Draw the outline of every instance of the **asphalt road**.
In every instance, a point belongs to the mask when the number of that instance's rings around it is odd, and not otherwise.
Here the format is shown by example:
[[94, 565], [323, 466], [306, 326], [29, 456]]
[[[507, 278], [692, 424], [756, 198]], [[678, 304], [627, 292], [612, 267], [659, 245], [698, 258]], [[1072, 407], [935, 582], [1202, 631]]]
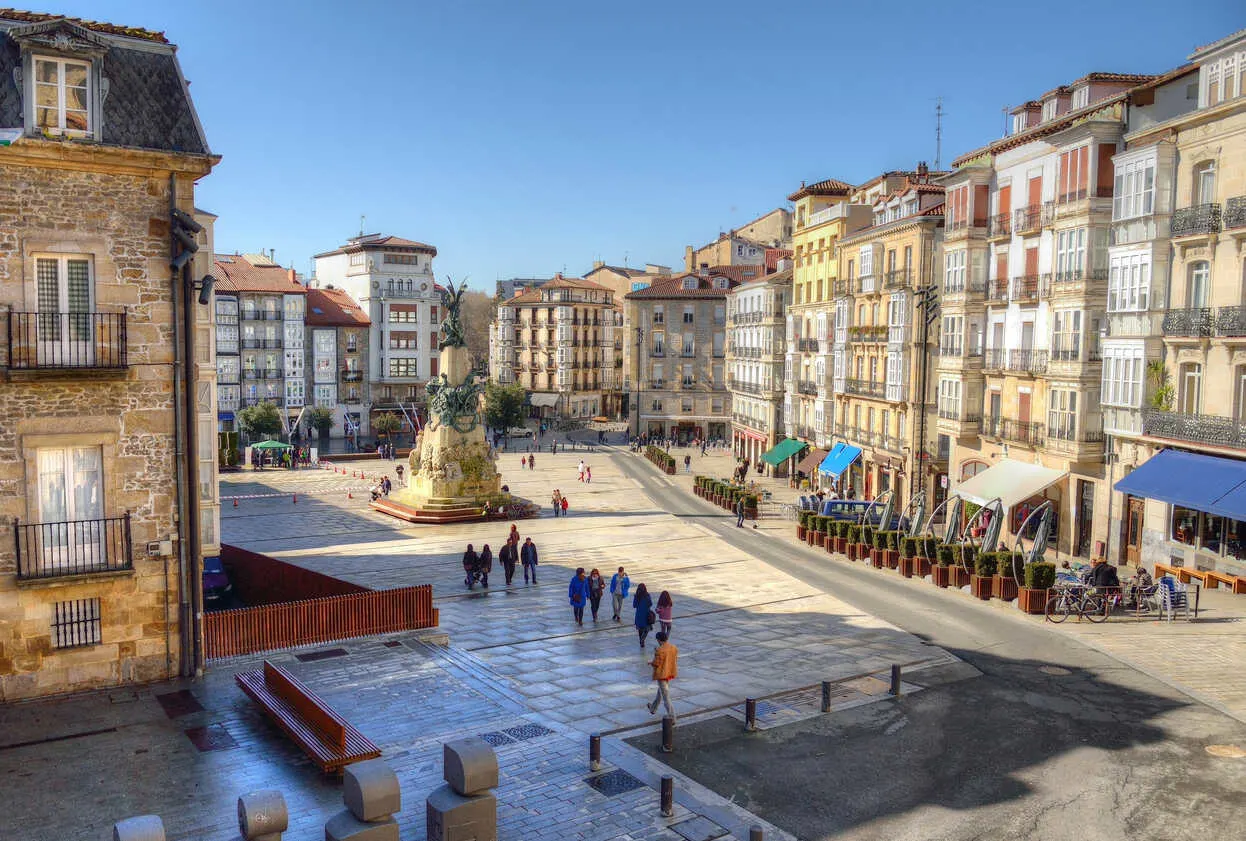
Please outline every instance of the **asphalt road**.
[[725, 718], [679, 727], [675, 754], [658, 755], [652, 736], [631, 740], [692, 778], [803, 839], [1093, 839], [1246, 839], [1246, 759], [1216, 757], [1206, 748], [1219, 745], [1246, 746], [1246, 726], [1071, 638], [977, 605], [933, 587], [915, 587], [901, 579], [734, 527], [734, 518], [668, 482], [643, 458], [616, 451], [612, 458], [663, 508], [679, 516], [694, 516], [723, 539], [775, 567], [949, 651], [982, 672], [976, 677], [942, 673], [950, 680], [914, 694], [754, 734], [742, 734], [738, 721]]

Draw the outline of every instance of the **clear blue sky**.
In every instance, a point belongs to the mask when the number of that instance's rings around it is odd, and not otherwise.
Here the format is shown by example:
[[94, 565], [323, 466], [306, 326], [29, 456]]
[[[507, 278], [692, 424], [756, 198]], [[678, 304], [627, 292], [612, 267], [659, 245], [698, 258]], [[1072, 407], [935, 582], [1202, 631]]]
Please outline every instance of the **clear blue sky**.
[[435, 270], [491, 292], [496, 278], [585, 272], [593, 261], [682, 264], [683, 249], [782, 204], [801, 181], [833, 177], [858, 183], [881, 171], [934, 160], [934, 98], [945, 99], [943, 162], [1001, 135], [1002, 109], [1091, 71], [1160, 72], [1181, 64], [1192, 49], [1246, 25], [1240, 0], [1213, 0], [1193, 5], [1167, 2], [845, 2], [834, 0], [783, 3], [515, 0], [410, 2], [62, 0], [58, 5], [27, 7], [165, 31], [176, 45], [211, 146], [224, 160], [199, 187], [198, 205], [219, 214], [216, 242], [221, 250], [275, 248], [278, 261], [307, 273], [311, 254], [335, 247], [359, 230], [361, 213], [367, 228], [432, 243], [440, 250]]

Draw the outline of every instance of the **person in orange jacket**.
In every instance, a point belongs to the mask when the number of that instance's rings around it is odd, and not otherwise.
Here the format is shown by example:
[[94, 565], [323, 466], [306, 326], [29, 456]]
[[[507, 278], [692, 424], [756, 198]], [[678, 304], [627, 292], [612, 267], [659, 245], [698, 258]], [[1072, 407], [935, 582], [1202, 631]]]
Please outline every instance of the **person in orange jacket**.
[[668, 635], [660, 630], [655, 636], [659, 644], [649, 665], [653, 668], [653, 679], [657, 685], [657, 692], [653, 701], [647, 705], [651, 715], [655, 713], [660, 702], [668, 715], [674, 720], [676, 716], [669, 694], [669, 682], [677, 676], [677, 665], [678, 651], [676, 646], [668, 641]]

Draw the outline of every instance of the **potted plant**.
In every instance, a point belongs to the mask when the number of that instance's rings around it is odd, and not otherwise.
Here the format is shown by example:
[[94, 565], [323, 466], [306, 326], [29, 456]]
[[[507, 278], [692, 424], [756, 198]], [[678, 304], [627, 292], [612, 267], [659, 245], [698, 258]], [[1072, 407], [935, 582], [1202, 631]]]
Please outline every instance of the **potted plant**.
[[1025, 587], [1019, 588], [1017, 601], [1019, 609], [1028, 614], [1041, 614], [1045, 612], [1045, 606], [1049, 596], [1049, 590], [1054, 585], [1056, 577], [1056, 569], [1055, 564], [1043, 561], [1037, 561], [1026, 564], [1024, 570], [1024, 577]]
[[874, 530], [872, 536], [872, 550], [870, 554], [870, 558], [872, 565], [876, 568], [881, 569], [885, 567], [888, 549], [888, 533], [883, 530]]
[[914, 576], [923, 578], [930, 574], [937, 554], [938, 540], [932, 537], [918, 537], [916, 547], [916, 553], [914, 561]]
[[890, 569], [897, 569], [899, 565], [899, 541], [901, 536], [899, 532], [895, 531], [886, 531], [881, 533], [886, 534], [886, 542], [883, 559], [886, 567]]
[[836, 536], [835, 539], [835, 551], [840, 554], [847, 554], [849, 530], [851, 526], [850, 522], [842, 520], [835, 521]]
[[811, 546], [818, 545], [818, 538], [823, 519], [822, 515], [815, 514], [810, 520], [806, 538], [807, 544]]
[[974, 560], [974, 574], [970, 576], [970, 586], [973, 596], [982, 600], [989, 600], [992, 595], [992, 587], [996, 569], [997, 560], [995, 552], [980, 552]]
[[854, 523], [848, 523], [848, 527], [846, 533], [846, 554], [850, 561], [855, 561], [860, 559], [861, 539], [861, 526]]
[[915, 570], [915, 563], [918, 547], [918, 538], [902, 534], [899, 541], [899, 570], [901, 575], [906, 578], [913, 578]]
[[837, 538], [837, 530], [838, 522], [834, 517], [828, 516], [825, 519], [824, 530], [826, 534], [825, 547], [828, 554], [833, 554], [836, 552]]
[[949, 571], [949, 587], [959, 588], [969, 585], [971, 574], [976, 560], [972, 544], [958, 544], [953, 547], [953, 561]]
[[1016, 573], [1021, 571], [1023, 556], [1019, 553], [1014, 553], [1007, 551], [997, 552], [996, 572], [992, 582], [992, 597], [1005, 601], [1011, 601], [1017, 599], [1018, 587], [1016, 577]]
[[745, 494], [745, 518], [751, 520], [758, 520], [758, 496], [755, 494]]
[[935, 586], [942, 588], [947, 588], [950, 581], [950, 572], [955, 559], [953, 546], [942, 544], [936, 549], [935, 564], [931, 570], [932, 580]]
[[798, 512], [798, 520], [796, 529], [796, 533], [798, 540], [805, 540], [810, 520], [814, 515], [813, 511], [803, 510]]

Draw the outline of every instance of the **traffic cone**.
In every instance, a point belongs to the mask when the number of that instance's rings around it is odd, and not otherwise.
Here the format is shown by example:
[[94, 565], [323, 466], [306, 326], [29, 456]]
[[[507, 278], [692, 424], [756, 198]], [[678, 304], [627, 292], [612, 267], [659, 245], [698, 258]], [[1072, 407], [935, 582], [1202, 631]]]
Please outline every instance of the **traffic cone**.
[[348, 499], [353, 499], [353, 493], [349, 492], [348, 493]]
[[233, 501], [233, 506], [234, 508], [238, 508], [238, 501], [239, 500], [235, 499]]
[[297, 494], [293, 494], [292, 499], [292, 504], [297, 504]]

